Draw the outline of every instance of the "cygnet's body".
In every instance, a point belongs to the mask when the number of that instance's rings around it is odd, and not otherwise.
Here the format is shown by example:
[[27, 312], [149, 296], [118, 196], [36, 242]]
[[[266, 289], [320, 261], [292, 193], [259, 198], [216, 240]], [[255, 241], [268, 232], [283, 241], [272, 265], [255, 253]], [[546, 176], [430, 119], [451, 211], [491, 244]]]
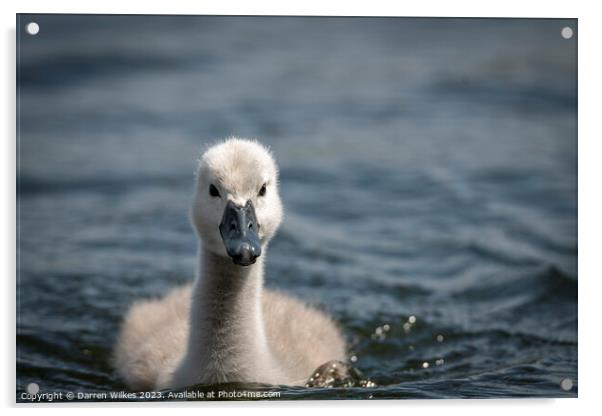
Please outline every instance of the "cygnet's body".
[[200, 383], [243, 382], [257, 382], [270, 384], [303, 385], [317, 368], [328, 361], [345, 359], [345, 343], [338, 328], [330, 318], [317, 310], [283, 294], [263, 289], [265, 251], [282, 218], [282, 208], [278, 190], [277, 168], [269, 152], [257, 142], [239, 139], [230, 139], [207, 150], [200, 160], [191, 219], [200, 239], [198, 276], [193, 284], [174, 289], [162, 299], [135, 303], [127, 314], [115, 350], [113, 365], [132, 390], [144, 390], [185, 387]]

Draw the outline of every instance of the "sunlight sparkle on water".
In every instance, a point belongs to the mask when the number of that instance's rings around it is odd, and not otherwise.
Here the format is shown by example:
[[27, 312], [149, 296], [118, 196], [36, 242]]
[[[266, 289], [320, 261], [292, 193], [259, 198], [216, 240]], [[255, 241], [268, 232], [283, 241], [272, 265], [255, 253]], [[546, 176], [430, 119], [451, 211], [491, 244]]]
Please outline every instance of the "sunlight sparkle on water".
[[386, 334], [390, 329], [390, 325], [386, 324], [382, 325], [384, 326], [378, 326], [375, 330], [375, 331], [371, 336], [372, 339], [384, 340], [386, 338]]

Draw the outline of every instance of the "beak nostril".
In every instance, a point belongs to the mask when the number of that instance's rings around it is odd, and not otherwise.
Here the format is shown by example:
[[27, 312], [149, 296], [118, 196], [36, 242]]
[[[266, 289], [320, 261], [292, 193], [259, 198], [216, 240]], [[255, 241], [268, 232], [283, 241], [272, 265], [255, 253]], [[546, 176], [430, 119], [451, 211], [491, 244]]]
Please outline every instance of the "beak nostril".
[[232, 201], [229, 201], [226, 206], [219, 229], [227, 253], [234, 263], [239, 265], [246, 266], [255, 263], [256, 258], [261, 255], [261, 242], [258, 231], [260, 226], [256, 221], [253, 205], [248, 200], [246, 208], [235, 205]]

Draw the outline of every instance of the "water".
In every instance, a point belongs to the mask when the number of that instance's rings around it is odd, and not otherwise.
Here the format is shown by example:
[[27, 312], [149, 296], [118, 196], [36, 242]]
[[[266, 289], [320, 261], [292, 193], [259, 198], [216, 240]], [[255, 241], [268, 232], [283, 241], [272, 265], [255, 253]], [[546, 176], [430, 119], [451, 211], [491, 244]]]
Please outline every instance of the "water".
[[[196, 242], [188, 218], [196, 159], [206, 144], [231, 134], [257, 138], [272, 147], [281, 169], [281, 191], [286, 211], [284, 224], [271, 245], [267, 262], [267, 286], [280, 289], [329, 311], [340, 323], [349, 342], [351, 363], [378, 387], [370, 388], [277, 388], [283, 399], [520, 397], [576, 397], [577, 389], [576, 39], [564, 40], [559, 33], [565, 25], [577, 29], [575, 20], [503, 20], [166, 17], [20, 16], [19, 27], [34, 19], [41, 27], [36, 37], [19, 32], [19, 101], [17, 399], [31, 381], [40, 385], [40, 392], [59, 391], [107, 392], [125, 389], [108, 364], [120, 320], [133, 300], [160, 295], [194, 277]], [[574, 382], [569, 392], [560, 388], [563, 379]]]

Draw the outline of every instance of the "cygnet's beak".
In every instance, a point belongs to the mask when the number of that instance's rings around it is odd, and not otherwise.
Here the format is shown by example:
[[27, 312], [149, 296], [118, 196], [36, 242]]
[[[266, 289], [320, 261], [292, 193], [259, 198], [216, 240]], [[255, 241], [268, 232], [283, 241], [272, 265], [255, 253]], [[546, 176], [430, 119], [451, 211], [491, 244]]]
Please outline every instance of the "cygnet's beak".
[[228, 200], [219, 228], [227, 253], [232, 259], [234, 263], [243, 266], [247, 266], [255, 263], [256, 258], [261, 255], [261, 246], [260, 239], [258, 234], [259, 228], [252, 203], [249, 200], [244, 207], [240, 207]]

